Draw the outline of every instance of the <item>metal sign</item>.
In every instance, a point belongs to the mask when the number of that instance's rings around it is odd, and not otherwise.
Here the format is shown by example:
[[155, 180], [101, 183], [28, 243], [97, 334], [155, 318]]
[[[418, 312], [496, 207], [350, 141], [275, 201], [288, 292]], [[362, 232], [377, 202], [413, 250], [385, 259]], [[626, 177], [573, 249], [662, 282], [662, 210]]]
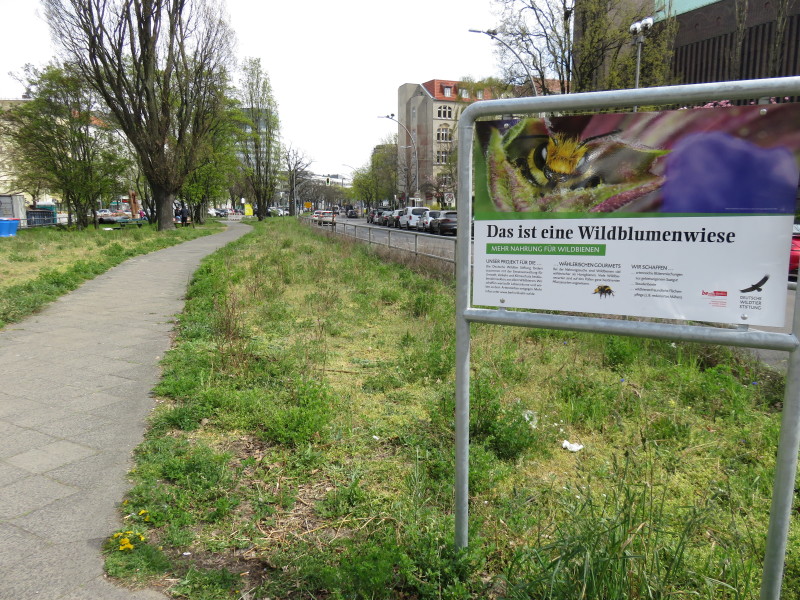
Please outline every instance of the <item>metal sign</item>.
[[475, 269], [473, 303], [483, 305], [770, 326], [783, 326], [788, 256], [800, 169], [800, 104], [777, 105], [591, 115], [477, 122], [476, 129], [481, 151], [475, 153]]
[[[749, 331], [746, 320], [726, 315], [722, 322], [738, 321], [739, 329], [733, 329], [568, 315], [504, 310], [504, 306], [515, 304], [501, 302], [509, 293], [495, 294], [488, 304], [498, 306], [494, 309], [473, 308], [472, 271], [473, 250], [470, 238], [473, 210], [471, 191], [488, 184], [489, 178], [478, 169], [473, 180], [473, 151], [476, 145], [476, 124], [479, 118], [507, 115], [531, 115], [670, 104], [699, 105], [711, 100], [726, 99], [732, 100], [768, 97], [800, 96], [800, 77], [625, 90], [476, 102], [466, 108], [460, 118], [458, 128], [458, 188], [461, 192], [458, 215], [456, 327], [456, 437], [455, 541], [459, 548], [468, 544], [470, 336], [470, 324], [474, 322], [710, 343], [725, 345], [788, 351], [790, 355], [765, 555], [761, 594], [761, 600], [779, 600], [788, 531], [794, 495], [794, 484], [800, 447], [800, 355], [796, 333], [800, 327], [800, 305], [796, 309], [791, 334]], [[630, 296], [628, 305], [620, 310], [623, 315], [636, 305], [631, 291], [637, 286], [644, 288], [649, 276], [660, 277], [662, 263], [650, 259], [623, 267], [621, 258], [606, 261], [600, 254], [593, 254], [591, 260], [578, 259], [573, 256], [563, 261], [592, 263], [592, 266], [576, 265], [578, 271], [561, 273], [565, 277], [589, 278], [604, 269], [612, 276], [619, 276], [619, 283], [578, 281], [577, 287], [585, 292], [591, 288], [593, 301], [611, 303], [623, 289]], [[491, 225], [500, 228], [505, 218], [492, 217], [498, 224], [484, 218], [476, 197], [475, 245], [483, 254], [474, 253], [478, 264], [475, 272], [477, 297], [485, 301], [487, 270], [490, 258], [502, 260], [507, 250], [517, 257], [521, 251], [524, 260], [540, 260], [547, 255], [544, 248], [502, 249], [505, 244], [532, 245], [541, 243], [541, 238], [500, 238], [496, 234], [491, 242], [499, 245], [488, 251]], [[585, 244], [596, 246], [606, 243], [606, 251], [614, 252], [625, 224], [613, 222], [617, 215], [611, 210], [605, 217], [612, 221], [596, 217], [585, 223], [559, 221], [564, 229], [573, 229], [579, 235], [577, 227], [588, 227], [582, 231], [592, 239], [560, 239], [564, 246]], [[739, 229], [717, 228], [717, 216], [725, 210], [695, 211], [691, 208], [678, 213], [713, 212], [714, 226], [699, 222], [698, 232], [715, 232], [715, 244], [733, 242], [747, 235]], [[744, 291], [749, 287], [765, 289], [764, 273], [756, 275], [749, 273], [745, 284], [725, 284], [726, 289], [736, 289], [735, 305], [739, 312], [744, 298], [754, 298]], [[542, 234], [541, 226], [557, 228], [557, 222], [519, 219], [513, 214], [509, 228], [516, 236], [520, 226], [529, 229], [537, 226], [537, 236]], [[782, 264], [773, 261], [774, 247], [765, 254], [765, 265], [778, 281]], [[499, 193], [500, 204], [512, 207], [511, 212], [520, 212], [520, 202], [528, 199], [529, 195], [508, 199]], [[568, 300], [561, 307], [560, 294], [547, 300], [550, 310], [574, 311]], [[749, 215], [735, 217], [750, 223], [764, 215], [741, 210]], [[511, 173], [505, 188], [507, 192], [521, 182]], [[604, 226], [604, 240], [595, 239], [592, 228]], [[656, 223], [645, 223], [644, 231], [661, 231]], [[514, 139], [503, 145], [501, 139], [499, 146], [507, 155]], [[777, 221], [766, 226], [768, 232], [784, 226]], [[707, 291], [725, 291], [711, 281]], [[479, 147], [489, 150], [489, 141], [478, 139]], [[546, 175], [540, 186], [553, 186]], [[794, 135], [800, 128], [800, 124], [794, 116]], [[681, 289], [693, 289], [693, 285], [683, 281]], [[587, 132], [576, 144], [589, 141]], [[760, 314], [748, 305], [748, 314]], [[524, 163], [516, 161], [508, 164], [525, 167]], [[608, 240], [611, 231], [615, 232], [616, 240]], [[487, 165], [495, 159], [489, 151]], [[783, 247], [784, 255], [789, 251], [787, 241]], [[660, 287], [665, 287], [665, 281], [654, 281]], [[623, 191], [617, 200], [626, 200]], [[563, 248], [560, 252], [580, 252]], [[528, 169], [537, 167], [534, 159]], [[708, 301], [724, 296], [710, 296]], [[505, 167], [501, 159], [495, 163]], [[544, 266], [539, 277], [544, 278]], [[549, 282], [555, 281], [551, 272]], [[751, 239], [745, 245], [754, 245]], [[605, 312], [599, 310], [579, 312]]]

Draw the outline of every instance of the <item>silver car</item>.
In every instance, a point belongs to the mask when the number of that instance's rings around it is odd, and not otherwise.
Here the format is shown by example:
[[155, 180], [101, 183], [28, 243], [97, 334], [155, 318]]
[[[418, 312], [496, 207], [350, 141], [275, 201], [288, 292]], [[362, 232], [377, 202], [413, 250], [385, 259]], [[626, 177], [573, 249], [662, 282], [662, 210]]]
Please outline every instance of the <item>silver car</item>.
[[417, 229], [420, 231], [431, 231], [431, 221], [436, 218], [440, 215], [441, 211], [437, 210], [427, 210], [417, 222]]

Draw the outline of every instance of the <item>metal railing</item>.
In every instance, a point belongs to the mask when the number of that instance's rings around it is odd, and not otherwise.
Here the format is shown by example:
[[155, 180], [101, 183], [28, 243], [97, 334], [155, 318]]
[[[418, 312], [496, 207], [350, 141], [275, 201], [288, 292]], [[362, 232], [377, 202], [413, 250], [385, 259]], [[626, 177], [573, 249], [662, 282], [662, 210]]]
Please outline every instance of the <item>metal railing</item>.
[[324, 225], [318, 225], [308, 217], [300, 217], [300, 222], [332, 234], [348, 237], [357, 241], [430, 258], [443, 261], [455, 265], [457, 241], [456, 236], [436, 236], [415, 231], [352, 223], [339, 219], [334, 226]]

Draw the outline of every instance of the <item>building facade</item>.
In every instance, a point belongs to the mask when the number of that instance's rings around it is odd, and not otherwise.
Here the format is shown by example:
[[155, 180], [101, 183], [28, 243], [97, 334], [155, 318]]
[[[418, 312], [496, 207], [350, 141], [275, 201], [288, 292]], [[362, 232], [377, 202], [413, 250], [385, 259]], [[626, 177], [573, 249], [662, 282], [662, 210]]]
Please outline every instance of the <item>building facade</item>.
[[671, 0], [669, 9], [679, 23], [674, 45], [673, 72], [677, 82], [686, 84], [799, 75], [800, 71], [800, 0], [767, 0], [759, 2], [751, 0]]
[[428, 204], [435, 201], [441, 204], [453, 204], [456, 182], [455, 154], [457, 121], [462, 110], [472, 102], [491, 98], [492, 91], [479, 85], [448, 80], [434, 79], [421, 84], [407, 83], [398, 88], [398, 145], [398, 186], [401, 193], [401, 199], [410, 203], [410, 198], [418, 198], [417, 203]]

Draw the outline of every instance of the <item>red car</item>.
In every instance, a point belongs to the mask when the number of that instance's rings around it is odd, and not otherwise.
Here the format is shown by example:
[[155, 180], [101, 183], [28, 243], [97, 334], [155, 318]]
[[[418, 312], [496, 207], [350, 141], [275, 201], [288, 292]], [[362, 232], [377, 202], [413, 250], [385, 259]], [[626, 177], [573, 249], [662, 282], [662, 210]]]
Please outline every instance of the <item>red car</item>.
[[790, 253], [789, 271], [790, 275], [796, 277], [798, 273], [798, 266], [800, 263], [800, 234], [793, 234], [792, 239]]

